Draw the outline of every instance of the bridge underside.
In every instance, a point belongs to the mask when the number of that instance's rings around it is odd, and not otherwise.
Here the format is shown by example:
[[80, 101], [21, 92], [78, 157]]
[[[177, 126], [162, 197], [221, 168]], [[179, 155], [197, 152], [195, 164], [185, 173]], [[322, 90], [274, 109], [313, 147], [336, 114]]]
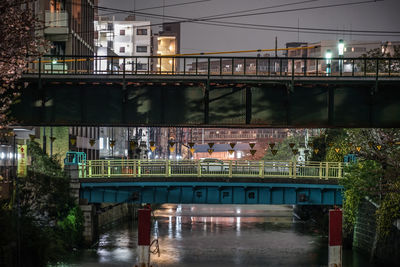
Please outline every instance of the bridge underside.
[[20, 125], [73, 126], [78, 125], [135, 126], [187, 126], [200, 127], [204, 126], [233, 127], [400, 127], [400, 85], [399, 81], [362, 79], [353, 80], [345, 78], [315, 79], [306, 77], [298, 78], [292, 82], [290, 78], [272, 79], [255, 77], [249, 78], [212, 77], [208, 80], [203, 77], [176, 77], [172, 78], [164, 77], [101, 77], [76, 77], [52, 75], [38, 82], [37, 78], [24, 77], [24, 81], [29, 81], [29, 86], [23, 90], [19, 103], [14, 106], [13, 115]]
[[342, 186], [332, 184], [278, 183], [251, 183], [229, 182], [128, 182], [118, 181], [99, 182], [81, 181], [80, 198], [88, 201], [88, 203], [152, 203], [211, 204], [286, 204], [309, 205], [342, 205]]

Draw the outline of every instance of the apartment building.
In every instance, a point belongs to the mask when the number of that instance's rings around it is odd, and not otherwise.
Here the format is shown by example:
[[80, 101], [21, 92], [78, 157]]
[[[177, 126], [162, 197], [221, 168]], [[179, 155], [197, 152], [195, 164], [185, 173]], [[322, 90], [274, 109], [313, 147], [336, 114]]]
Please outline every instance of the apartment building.
[[129, 16], [123, 21], [118, 21], [113, 17], [99, 16], [97, 21], [94, 22], [95, 32], [95, 44], [98, 49], [98, 56], [110, 56], [104, 48], [107, 48], [117, 55], [127, 57], [126, 59], [114, 59], [118, 63], [112, 62], [113, 63], [99, 62], [96, 70], [103, 71], [112, 69], [115, 70], [122, 70], [124, 61], [125, 63], [125, 71], [145, 71], [149, 70], [151, 62], [147, 57], [151, 55], [151, 30], [150, 21], [135, 21], [134, 16]]
[[82, 0], [78, 1], [70, 0], [37, 0], [34, 5], [34, 9], [36, 14], [43, 19], [45, 28], [38, 34], [43, 34], [44, 38], [50, 41], [52, 45], [50, 53], [54, 55], [62, 56], [67, 55], [94, 55], [94, 30], [93, 26], [94, 18], [94, 5], [92, 0]]
[[[162, 30], [158, 33], [153, 35], [152, 40], [152, 56], [172, 56], [180, 53], [180, 36], [181, 34], [180, 23], [164, 23], [162, 26]], [[182, 65], [180, 61], [176, 61], [172, 58], [153, 58], [153, 71], [162, 72], [167, 72], [178, 71]]]

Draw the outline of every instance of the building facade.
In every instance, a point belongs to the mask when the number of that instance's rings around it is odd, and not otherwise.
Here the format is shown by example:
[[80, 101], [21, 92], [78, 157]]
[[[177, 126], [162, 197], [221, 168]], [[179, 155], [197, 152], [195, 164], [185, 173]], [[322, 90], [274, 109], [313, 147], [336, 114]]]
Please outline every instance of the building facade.
[[45, 39], [50, 41], [52, 46], [51, 49], [50, 54], [59, 56], [70, 55], [76, 55], [89, 56], [94, 54], [94, 29], [93, 25], [94, 19], [94, 13], [95, 7], [92, 0], [81, 0], [77, 1], [71, 0], [37, 0], [34, 5], [35, 13], [43, 19], [45, 26], [42, 33]]
[[114, 17], [105, 17], [99, 16], [97, 21], [94, 22], [96, 34], [95, 35], [95, 44], [98, 48], [98, 56], [110, 56], [104, 53], [102, 48], [106, 48], [112, 50], [117, 55], [127, 57], [125, 60], [116, 58], [115, 61], [119, 62], [116, 67], [114, 61], [113, 64], [102, 64], [97, 69], [101, 71], [109, 70], [113, 67], [116, 71], [124, 69], [123, 63], [125, 62], [125, 71], [138, 71], [138, 72], [150, 70], [150, 62], [147, 57], [151, 55], [151, 32], [150, 21], [135, 21], [133, 16], [129, 16], [123, 21], [116, 21]]
[[180, 53], [180, 36], [181, 34], [180, 23], [164, 23], [162, 26], [162, 30], [158, 33], [153, 35], [152, 40], [152, 56], [164, 56], [167, 58], [153, 58], [153, 71], [160, 72], [176, 72], [180, 70], [180, 66], [184, 66], [181, 62], [177, 61], [172, 57], [168, 59], [168, 56], [173, 56]]

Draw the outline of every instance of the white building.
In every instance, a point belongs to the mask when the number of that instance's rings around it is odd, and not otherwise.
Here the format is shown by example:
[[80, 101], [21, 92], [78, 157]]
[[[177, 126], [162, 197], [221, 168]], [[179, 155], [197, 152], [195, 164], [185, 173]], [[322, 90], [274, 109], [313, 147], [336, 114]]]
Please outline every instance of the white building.
[[[150, 21], [139, 21], [129, 20], [133, 17], [127, 17], [125, 21], [117, 21], [113, 18], [100, 16], [98, 21], [94, 22], [96, 34], [95, 37], [95, 45], [98, 47], [110, 48], [113, 52], [119, 56], [125, 56], [125, 68], [126, 71], [148, 71], [150, 62], [147, 57], [151, 55], [151, 32]], [[113, 71], [123, 70], [124, 59], [115, 59], [118, 63], [119, 66], [115, 66], [115, 63], [111, 64], [108, 64], [107, 68], [105, 69], [105, 64], [100, 64], [99, 70], [105, 71], [106, 70], [110, 70], [113, 65]], [[98, 54], [98, 56], [107, 56], [102, 54]], [[98, 51], [107, 51], [105, 50], [99, 49]]]

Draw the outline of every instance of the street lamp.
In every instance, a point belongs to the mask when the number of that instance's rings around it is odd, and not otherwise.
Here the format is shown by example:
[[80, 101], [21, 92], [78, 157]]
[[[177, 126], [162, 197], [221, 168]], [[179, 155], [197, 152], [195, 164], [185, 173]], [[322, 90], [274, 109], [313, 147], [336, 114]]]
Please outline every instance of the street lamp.
[[331, 73], [331, 67], [332, 51], [329, 49], [327, 49], [325, 53], [326, 65], [326, 74], [328, 77]]
[[342, 39], [340, 39], [338, 43], [338, 54], [340, 59], [339, 60], [339, 68], [340, 76], [342, 76], [343, 66], [343, 58], [342, 60], [344, 53], [344, 45], [345, 47], [344, 40]]

